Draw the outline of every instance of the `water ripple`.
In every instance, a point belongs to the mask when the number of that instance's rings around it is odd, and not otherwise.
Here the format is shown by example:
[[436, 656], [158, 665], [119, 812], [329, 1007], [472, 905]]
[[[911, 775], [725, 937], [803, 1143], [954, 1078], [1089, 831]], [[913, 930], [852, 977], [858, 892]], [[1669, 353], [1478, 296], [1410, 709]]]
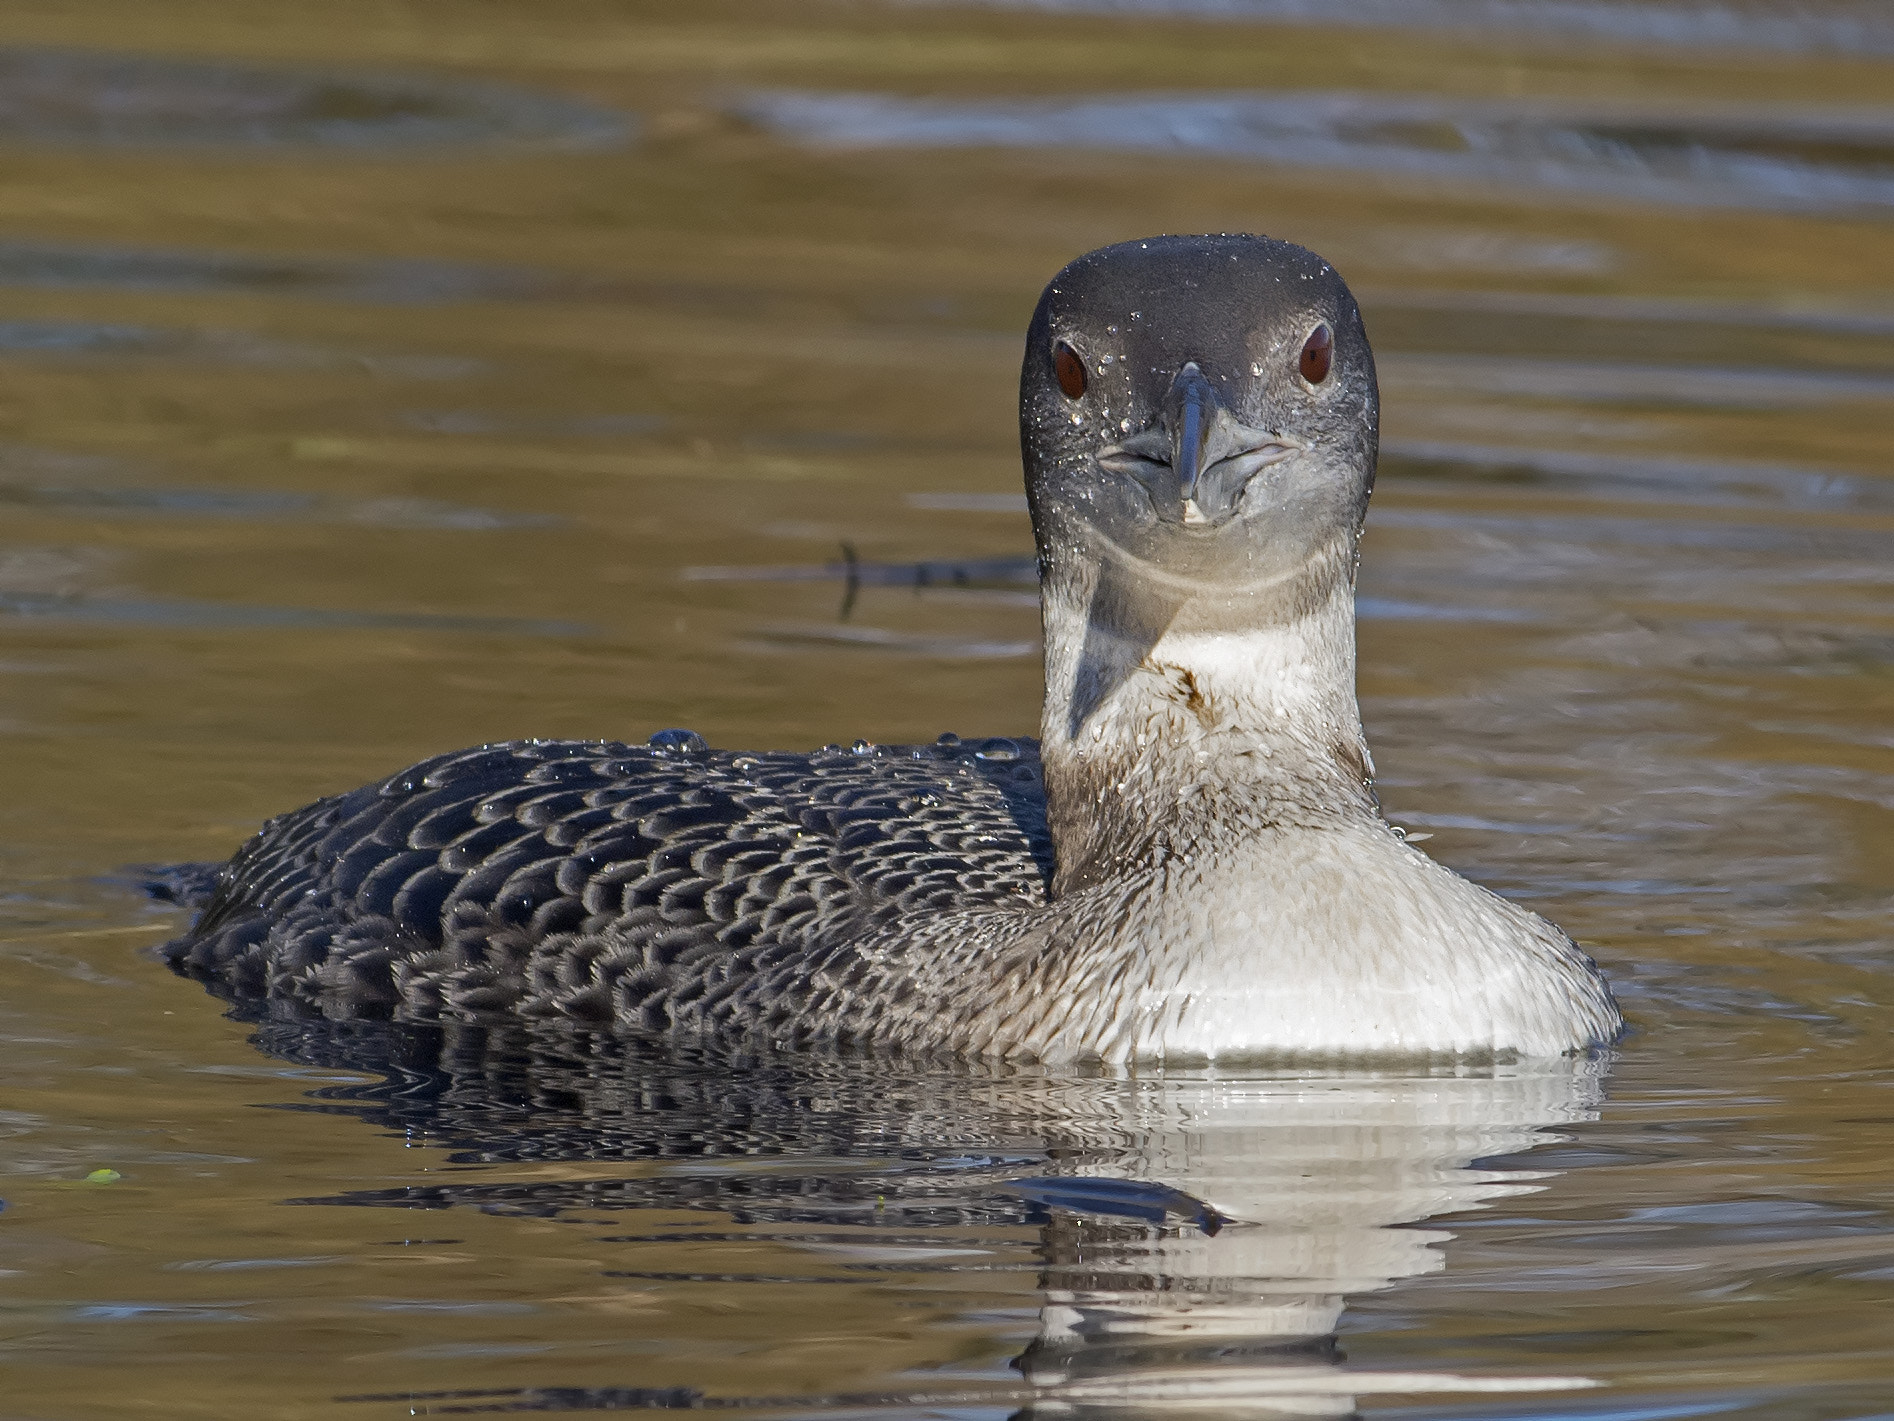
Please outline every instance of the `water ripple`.
[[0, 321], [0, 358], [15, 356], [30, 358], [155, 358], [223, 363], [260, 368], [320, 368], [351, 367], [374, 374], [419, 379], [459, 379], [482, 370], [481, 361], [459, 356], [366, 355], [272, 340], [241, 331], [167, 328], [79, 320], [23, 319]]
[[1379, 357], [1376, 364], [1385, 384], [1408, 390], [1471, 392], [1578, 402], [1631, 403], [1723, 407], [1745, 410], [1790, 408], [1894, 398], [1894, 375], [1863, 371], [1661, 365], [1514, 356], [1485, 357], [1451, 354], [1415, 354], [1395, 352]]
[[1555, 492], [1613, 499], [1629, 498], [1708, 506], [1894, 510], [1894, 481], [1807, 467], [1736, 460], [1682, 459], [1648, 455], [1622, 455], [1560, 449], [1538, 449], [1426, 440], [1389, 440], [1381, 445], [1382, 470], [1413, 478], [1435, 476], [1538, 485]]
[[0, 142], [147, 148], [287, 148], [361, 150], [409, 150], [495, 144], [594, 148], [628, 141], [634, 125], [628, 117], [571, 99], [494, 84], [408, 75], [249, 68], [214, 62], [82, 51], [18, 49], [0, 52]]
[[565, 637], [589, 635], [594, 629], [587, 624], [560, 620], [493, 616], [357, 611], [211, 602], [172, 598], [115, 598], [0, 591], [0, 616], [118, 625], [213, 630], [392, 630]]
[[363, 260], [104, 246], [22, 240], [0, 241], [0, 286], [36, 289], [100, 289], [160, 293], [236, 292], [386, 304], [424, 304], [459, 300], [512, 299], [543, 294], [558, 289], [559, 281], [545, 273], [428, 259]]

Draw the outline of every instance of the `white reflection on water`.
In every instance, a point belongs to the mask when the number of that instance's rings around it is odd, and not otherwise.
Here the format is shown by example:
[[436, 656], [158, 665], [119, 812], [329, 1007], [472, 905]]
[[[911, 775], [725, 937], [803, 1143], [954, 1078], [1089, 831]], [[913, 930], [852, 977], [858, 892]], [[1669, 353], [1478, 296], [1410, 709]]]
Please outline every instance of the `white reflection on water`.
[[1582, 1376], [1489, 1377], [1361, 1371], [1308, 1345], [1332, 1335], [1350, 1298], [1443, 1269], [1451, 1231], [1401, 1227], [1542, 1189], [1550, 1173], [1480, 1167], [1478, 1162], [1546, 1143], [1557, 1126], [1596, 1117], [1599, 1072], [1592, 1062], [1452, 1075], [1337, 1074], [1296, 1079], [1169, 1081], [1120, 1095], [1090, 1121], [1048, 1122], [1039, 1128], [1056, 1151], [1079, 1151], [1064, 1171], [1079, 1176], [1162, 1181], [1237, 1221], [1212, 1234], [1189, 1226], [1146, 1231], [1092, 1228], [1055, 1218], [1046, 1228], [1041, 1332], [1016, 1364], [1046, 1399], [1081, 1408], [1138, 1404], [1237, 1406], [1302, 1415], [1347, 1415], [1358, 1396], [1378, 1393], [1561, 1389], [1590, 1385]]
[[1613, 42], [1775, 50], [1884, 54], [1894, 51], [1894, 24], [1885, 8], [1869, 3], [1783, 3], [1779, 0], [1700, 0], [1696, 3], [1629, 3], [1625, 0], [983, 0], [994, 7], [1122, 15], [1172, 15], [1229, 20], [1351, 27], [1492, 30], [1576, 36]]
[[1803, 210], [1878, 208], [1894, 205], [1894, 114], [1884, 110], [1760, 110], [1754, 105], [1687, 108], [1332, 92], [1116, 94], [1043, 101], [913, 99], [887, 94], [764, 90], [735, 101], [738, 115], [797, 141], [851, 148], [1017, 147], [1198, 154], [1336, 172], [1368, 172], [1392, 178], [1505, 185], [1518, 190], [1598, 195], [1656, 203]]

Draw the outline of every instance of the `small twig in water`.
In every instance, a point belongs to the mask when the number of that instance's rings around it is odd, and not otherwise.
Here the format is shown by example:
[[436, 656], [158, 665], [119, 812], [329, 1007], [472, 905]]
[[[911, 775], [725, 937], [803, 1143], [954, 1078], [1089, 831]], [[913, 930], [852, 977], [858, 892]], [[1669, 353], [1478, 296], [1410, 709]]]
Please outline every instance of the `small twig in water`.
[[860, 562], [857, 552], [851, 543], [843, 540], [841, 547], [845, 569], [845, 587], [838, 620], [846, 622], [852, 613], [861, 587]]

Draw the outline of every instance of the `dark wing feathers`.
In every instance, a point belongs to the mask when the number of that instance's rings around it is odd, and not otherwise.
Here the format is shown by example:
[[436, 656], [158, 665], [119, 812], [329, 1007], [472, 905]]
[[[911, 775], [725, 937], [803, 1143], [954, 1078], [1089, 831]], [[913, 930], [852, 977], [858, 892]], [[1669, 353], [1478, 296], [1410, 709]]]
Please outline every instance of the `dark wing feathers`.
[[197, 924], [164, 950], [174, 965], [234, 997], [272, 997], [332, 1016], [457, 1014], [520, 1010], [661, 1027], [715, 1018], [723, 1005], [766, 978], [779, 986], [774, 1011], [793, 1014], [812, 970], [870, 927], [956, 908], [1041, 903], [1052, 866], [1037, 748], [1031, 741], [953, 742], [928, 747], [832, 747], [813, 754], [742, 754], [604, 742], [518, 742], [441, 755], [375, 784], [272, 820], [224, 869]]

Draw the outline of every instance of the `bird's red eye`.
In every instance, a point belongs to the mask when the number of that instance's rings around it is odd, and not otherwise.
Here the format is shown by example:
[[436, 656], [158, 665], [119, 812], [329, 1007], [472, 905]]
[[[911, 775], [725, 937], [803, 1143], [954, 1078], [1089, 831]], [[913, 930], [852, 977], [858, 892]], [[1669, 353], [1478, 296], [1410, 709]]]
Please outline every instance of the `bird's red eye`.
[[1055, 344], [1053, 355], [1054, 372], [1060, 388], [1068, 398], [1076, 400], [1084, 395], [1087, 385], [1087, 377], [1083, 360], [1068, 342], [1061, 341]]
[[1308, 336], [1301, 350], [1299, 361], [1299, 368], [1302, 378], [1311, 385], [1321, 384], [1330, 373], [1333, 353], [1333, 342], [1330, 327], [1325, 323], [1320, 323]]

